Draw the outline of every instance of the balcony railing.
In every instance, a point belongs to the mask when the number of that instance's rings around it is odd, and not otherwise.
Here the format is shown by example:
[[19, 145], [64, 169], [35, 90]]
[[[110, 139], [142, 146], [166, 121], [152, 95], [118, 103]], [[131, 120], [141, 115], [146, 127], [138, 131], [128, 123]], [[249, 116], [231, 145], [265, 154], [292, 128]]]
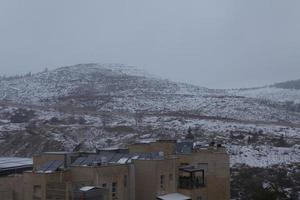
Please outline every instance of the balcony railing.
[[206, 186], [204, 177], [199, 177], [201, 176], [195, 177], [188, 177], [180, 176], [179, 179], [179, 187], [182, 189], [198, 189], [202, 187], [205, 187]]

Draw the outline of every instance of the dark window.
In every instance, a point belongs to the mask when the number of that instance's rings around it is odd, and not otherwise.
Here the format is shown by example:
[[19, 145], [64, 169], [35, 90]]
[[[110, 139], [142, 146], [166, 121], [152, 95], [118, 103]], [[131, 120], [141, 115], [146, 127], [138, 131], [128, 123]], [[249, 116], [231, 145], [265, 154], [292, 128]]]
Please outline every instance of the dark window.
[[188, 163], [180, 163], [181, 167], [182, 166], [190, 165]]
[[206, 185], [205, 179], [205, 175], [204, 170], [199, 170], [201, 171], [193, 172], [187, 172], [180, 174], [179, 175], [179, 188], [184, 189], [197, 189], [201, 187], [205, 187]]
[[173, 181], [173, 174], [169, 174], [169, 181]]
[[107, 184], [105, 183], [101, 185], [103, 186], [101, 187], [106, 188], [107, 186]]
[[117, 184], [118, 183], [114, 182], [112, 184], [112, 198], [113, 200], [117, 199]]
[[34, 185], [33, 188], [33, 200], [41, 200], [42, 196], [42, 189], [40, 185]]
[[160, 187], [163, 191], [164, 190], [165, 178], [164, 174], [163, 176], [162, 174], [160, 177]]
[[127, 175], [124, 175], [124, 187], [127, 187]]

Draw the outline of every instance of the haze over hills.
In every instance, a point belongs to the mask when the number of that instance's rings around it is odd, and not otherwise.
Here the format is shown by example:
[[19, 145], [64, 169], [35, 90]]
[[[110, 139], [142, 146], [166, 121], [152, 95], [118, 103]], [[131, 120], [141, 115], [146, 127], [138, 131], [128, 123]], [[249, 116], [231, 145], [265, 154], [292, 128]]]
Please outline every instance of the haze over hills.
[[252, 166], [269, 166], [282, 163], [292, 163], [300, 161], [300, 151], [299, 147], [300, 137], [300, 108], [298, 100], [300, 96], [300, 90], [278, 88], [271, 86], [253, 89], [225, 90], [210, 89], [183, 83], [179, 83], [156, 77], [148, 74], [135, 68], [117, 64], [81, 64], [23, 76], [0, 78], [0, 154], [7, 156], [30, 156], [35, 153], [44, 151], [65, 150], [69, 151], [79, 146], [83, 149], [93, 150], [97, 148], [118, 146], [138, 140], [147, 141], [159, 138], [186, 138], [188, 126], [192, 128], [194, 136], [204, 145], [214, 140], [227, 146], [231, 156], [232, 165], [239, 164], [246, 164]]
[[295, 80], [283, 82], [274, 84], [273, 87], [287, 89], [295, 89], [300, 90], [300, 79], [296, 80]]
[[262, 99], [266, 99], [272, 101], [276, 101], [281, 103], [294, 104], [299, 104], [300, 102], [300, 80], [294, 80], [290, 81], [282, 82], [266, 86], [255, 88], [248, 88], [236, 90], [231, 90], [231, 92], [239, 94], [244, 96]]

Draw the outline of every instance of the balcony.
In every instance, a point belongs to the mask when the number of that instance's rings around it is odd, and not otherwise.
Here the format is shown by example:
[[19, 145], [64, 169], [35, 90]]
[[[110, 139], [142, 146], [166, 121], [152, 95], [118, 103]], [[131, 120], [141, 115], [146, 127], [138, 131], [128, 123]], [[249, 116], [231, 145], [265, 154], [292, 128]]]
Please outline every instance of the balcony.
[[179, 169], [179, 188], [182, 189], [187, 189], [191, 190], [194, 189], [198, 189], [206, 186], [205, 171], [204, 169], [195, 167], [193, 166], [184, 166]]

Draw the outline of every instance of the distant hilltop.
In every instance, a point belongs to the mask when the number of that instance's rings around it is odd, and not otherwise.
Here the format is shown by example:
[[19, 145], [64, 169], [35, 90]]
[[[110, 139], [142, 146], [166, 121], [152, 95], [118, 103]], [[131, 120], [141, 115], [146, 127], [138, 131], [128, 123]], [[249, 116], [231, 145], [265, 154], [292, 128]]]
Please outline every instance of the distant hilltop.
[[285, 82], [277, 83], [271, 86], [278, 88], [287, 89], [295, 89], [300, 90], [300, 79], [296, 80], [288, 81]]

